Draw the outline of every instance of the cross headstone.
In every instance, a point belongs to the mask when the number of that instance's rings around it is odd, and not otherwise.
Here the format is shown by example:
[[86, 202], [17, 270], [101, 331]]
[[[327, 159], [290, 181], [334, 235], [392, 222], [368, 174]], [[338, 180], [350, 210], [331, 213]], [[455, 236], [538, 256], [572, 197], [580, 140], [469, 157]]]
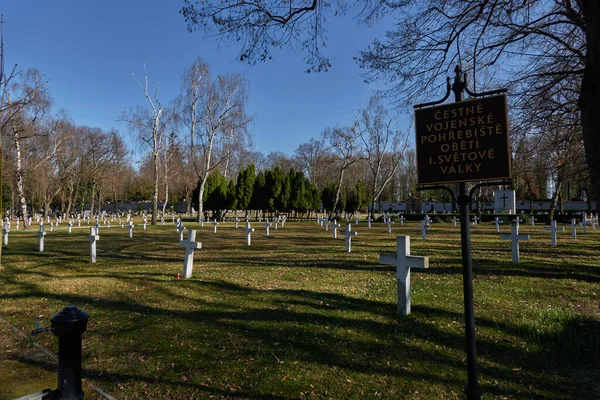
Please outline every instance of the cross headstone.
[[583, 228], [583, 233], [586, 234], [587, 234], [587, 226], [590, 226], [591, 224], [591, 223], [588, 219], [587, 221], [586, 217], [584, 213], [584, 217], [581, 223], [580, 224]]
[[552, 247], [557, 247], [556, 238], [557, 240], [557, 234], [555, 234], [559, 231], [564, 231], [564, 227], [557, 227], [556, 222], [556, 220], [552, 220], [551, 225], [550, 227], [544, 227], [544, 230], [548, 230], [551, 231], [552, 245]]
[[371, 224], [373, 220], [370, 216], [367, 219], [368, 224], [368, 228], [371, 229]]
[[285, 215], [281, 217], [281, 224], [283, 228], [285, 225], [285, 223], [287, 219], [287, 218]]
[[252, 245], [251, 244], [251, 233], [254, 232], [254, 228], [251, 228], [250, 223], [251, 222], [246, 222], [246, 226], [243, 230], [243, 231], [246, 235], [246, 241], [248, 246]]
[[358, 225], [359, 221], [359, 217], [357, 214], [355, 217], [355, 224]]
[[341, 225], [337, 223], [336, 219], [334, 219], [330, 224], [330, 225], [332, 229], [333, 234], [333, 238], [336, 239], [337, 237], [337, 229], [342, 226]]
[[278, 217], [275, 217], [273, 221], [273, 224], [274, 230], [278, 230]]
[[351, 251], [351, 241], [353, 236], [357, 236], [357, 232], [351, 230], [351, 224], [347, 224], [345, 229], [344, 234], [346, 237], [346, 252], [350, 253]]
[[146, 230], [147, 224], [147, 219], [144, 215], [143, 222], [143, 230]]
[[324, 223], [324, 227], [326, 232], [329, 230], [329, 224], [330, 226], [328, 219], [329, 218], [326, 218]]
[[235, 229], [238, 229], [239, 219], [237, 216], [237, 214], [234, 221], [235, 223]]
[[8, 237], [9, 229], [5, 226], [2, 231], [3, 239], [3, 243], [5, 246], [8, 245]]
[[90, 242], [90, 259], [92, 263], [96, 263], [96, 243], [99, 239], [98, 230], [94, 227], [90, 227], [90, 233], [88, 236], [88, 238]]
[[318, 217], [318, 221], [320, 225], [320, 227], [323, 227], [324, 222], [324, 218], [322, 217]]
[[133, 221], [129, 221], [128, 228], [129, 238], [130, 238], [134, 237], [132, 236], [133, 228], [134, 228]]
[[268, 218], [265, 218], [265, 224], [266, 232], [266, 236], [269, 236], [269, 229], [271, 224], [269, 222]]
[[424, 219], [427, 223], [429, 225], [431, 223], [431, 219], [427, 214]]
[[217, 229], [218, 223], [216, 219], [214, 219], [212, 225], [213, 223], [213, 232], [216, 233], [217, 233]]
[[455, 217], [457, 216], [453, 216], [452, 220], [454, 228], [455, 227], [457, 226], [457, 222], [460, 220]]
[[81, 223], [81, 221], [79, 217], [78, 218], [78, 227], [80, 227]]
[[535, 226], [535, 221], [536, 219], [532, 214], [531, 219], [531, 225], [534, 226]]
[[575, 218], [571, 219], [571, 225], [570, 225], [572, 232], [572, 238], [575, 239], [577, 238], [577, 234], [576, 229], [578, 225]]
[[476, 214], [473, 218], [473, 224], [475, 227], [478, 223], [478, 218]]
[[68, 225], [68, 233], [71, 233], [72, 232], [72, 228], [73, 222], [72, 220], [69, 220]]
[[184, 232], [185, 228], [183, 223], [181, 223], [177, 228], [177, 230], [179, 234], [179, 240], [180, 242], [183, 241]]
[[500, 222], [498, 217], [496, 217], [494, 221], [493, 220], [492, 224], [495, 224], [496, 232], [497, 233], [499, 233], [499, 228]]
[[405, 219], [403, 215], [401, 215], [399, 219], [400, 221], [400, 225], [403, 226]]
[[430, 227], [429, 221], [425, 220], [422, 220], [421, 222], [421, 226], [422, 240], [425, 241], [427, 237], [426, 236], [427, 231]]
[[428, 268], [429, 256], [410, 256], [410, 236], [397, 236], [396, 247], [396, 253], [382, 253], [380, 256], [380, 264], [387, 265], [396, 265], [397, 293], [397, 309], [399, 314], [406, 315], [410, 314], [411, 310], [410, 281], [410, 276], [411, 268]]
[[519, 264], [520, 259], [519, 248], [519, 240], [530, 240], [530, 235], [518, 234], [519, 228], [519, 224], [518, 220], [519, 219], [515, 220], [515, 224], [511, 226], [511, 234], [501, 234], [500, 237], [501, 240], [512, 240], [512, 262], [515, 264]]
[[46, 234], [45, 230], [44, 232], [44, 227], [43, 223], [41, 224], [40, 225], [40, 229], [38, 233], [39, 239], [39, 251], [42, 252], [44, 251], [44, 238]]
[[189, 278], [192, 276], [194, 251], [202, 248], [202, 243], [196, 241], [196, 230], [188, 229], [187, 241], [180, 241], [180, 247], [186, 248], [186, 252], [184, 262], [184, 269], [183, 274], [184, 278]]
[[391, 218], [388, 218], [386, 222], [386, 224], [388, 228], [388, 234], [391, 234], [392, 233], [391, 228], [392, 223], [393, 225], [393, 220], [392, 222]]

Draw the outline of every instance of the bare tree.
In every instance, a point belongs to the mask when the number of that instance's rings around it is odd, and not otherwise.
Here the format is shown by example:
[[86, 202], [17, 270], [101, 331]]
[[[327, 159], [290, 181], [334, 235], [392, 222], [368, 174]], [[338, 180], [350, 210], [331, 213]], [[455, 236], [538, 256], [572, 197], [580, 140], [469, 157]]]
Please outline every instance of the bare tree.
[[188, 128], [190, 155], [198, 180], [199, 188], [198, 200], [199, 204], [198, 219], [203, 216], [203, 198], [206, 182], [210, 173], [228, 160], [235, 147], [229, 146], [233, 136], [246, 134], [250, 119], [245, 112], [245, 78], [239, 74], [220, 75], [213, 79], [210, 75], [210, 68], [204, 61], [198, 59], [184, 72], [181, 93], [178, 102], [182, 121]]
[[357, 123], [371, 176], [371, 219], [374, 215], [374, 205], [379, 199], [386, 186], [394, 175], [408, 145], [407, 137], [394, 127], [394, 121], [378, 96], [372, 96], [368, 104], [361, 112]]
[[[596, 200], [600, 200], [600, 136], [595, 132], [600, 124], [600, 31], [597, 27], [600, 16], [600, 3], [596, 0], [401, 0], [354, 2], [358, 22], [370, 24], [385, 14], [397, 17], [394, 28], [388, 31], [383, 39], [377, 40], [356, 58], [367, 73], [367, 80], [383, 80], [392, 83], [391, 93], [398, 101], [410, 103], [439, 97], [439, 88], [445, 86], [444, 79], [456, 64], [461, 64], [478, 77], [472, 80], [482, 88], [505, 86], [511, 89], [510, 101], [516, 106], [525, 98], [537, 99], [541, 93], [531, 84], [543, 75], [553, 77], [548, 82], [572, 81], [579, 87], [577, 112], [581, 114], [582, 133], [587, 163]], [[345, 13], [349, 6], [344, 3], [325, 0], [279, 2], [275, 1], [201, 1], [185, 0], [186, 4], [181, 10], [190, 31], [198, 29], [241, 44], [240, 59], [251, 63], [271, 59], [271, 48], [291, 47], [305, 52], [310, 71], [326, 70], [330, 63], [321, 51], [324, 47], [323, 26], [326, 20]]]
[[340, 198], [340, 194], [344, 179], [344, 175], [348, 168], [361, 159], [360, 152], [360, 142], [359, 144], [360, 133], [355, 125], [351, 127], [333, 128], [327, 128], [322, 134], [323, 138], [331, 147], [334, 153], [337, 157], [336, 162], [338, 166], [338, 176], [335, 198], [330, 215], [335, 215]]
[[165, 123], [163, 120], [164, 107], [159, 98], [159, 86], [156, 85], [153, 95], [150, 95], [147, 68], [147, 62], [144, 65], [144, 83], [140, 82], [132, 71], [132, 76], [141, 88], [148, 103], [148, 107], [138, 106], [135, 111], [130, 110], [122, 113], [121, 120], [128, 122], [131, 130], [138, 134], [141, 141], [149, 146], [152, 159], [153, 171], [153, 200], [151, 224], [155, 226], [157, 222], [158, 206], [159, 184], [160, 173], [159, 169], [160, 159], [160, 154], [164, 145], [163, 140], [165, 129]]

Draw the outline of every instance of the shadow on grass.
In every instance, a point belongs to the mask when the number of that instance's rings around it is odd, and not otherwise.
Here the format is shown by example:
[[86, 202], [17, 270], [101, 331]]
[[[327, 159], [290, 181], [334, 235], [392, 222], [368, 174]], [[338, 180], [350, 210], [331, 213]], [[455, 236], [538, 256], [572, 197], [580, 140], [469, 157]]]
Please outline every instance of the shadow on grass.
[[[233, 362], [240, 357], [270, 358], [269, 353], [286, 362], [314, 363], [353, 372], [395, 377], [409, 383], [415, 380], [441, 384], [459, 392], [464, 379], [465, 367], [462, 360], [464, 340], [461, 330], [441, 330], [440, 324], [463, 320], [461, 314], [427, 306], [413, 306], [414, 315], [403, 318], [395, 314], [393, 304], [356, 298], [341, 294], [304, 290], [282, 289], [266, 290], [251, 288], [224, 281], [205, 281], [192, 279], [180, 282], [190, 289], [203, 290], [225, 296], [220, 300], [187, 299], [195, 305], [192, 310], [155, 307], [128, 301], [69, 294], [56, 294], [40, 291], [31, 283], [25, 293], [9, 296], [13, 299], [49, 298], [68, 304], [91, 304], [122, 323], [108, 327], [100, 322], [89, 335], [122, 338], [124, 350], [167, 355], [172, 353], [162, 349], [174, 334], [182, 341], [202, 341], [197, 332], [209, 331], [215, 341], [210, 352], [200, 349], [192, 351], [196, 360], [215, 360]], [[510, 337], [510, 341], [497, 341], [491, 338], [479, 338], [478, 348], [488, 361], [480, 364], [480, 370], [488, 381], [501, 381], [499, 385], [483, 384], [484, 392], [499, 396], [537, 396], [550, 394], [559, 398], [570, 397], [578, 390], [581, 398], [592, 397], [600, 387], [588, 384], [594, 376], [594, 363], [600, 355], [598, 341], [591, 334], [600, 328], [598, 321], [580, 319], [567, 322], [563, 331], [534, 336], [529, 328], [508, 325], [479, 317], [475, 325], [499, 331]], [[89, 370], [88, 374], [96, 380], [105, 382], [142, 381], [179, 386], [189, 386], [195, 389], [232, 397], [277, 398], [263, 393], [232, 391], [209, 387], [196, 382], [174, 382], [150, 371], [146, 374], [116, 372]], [[516, 344], [532, 340], [541, 345], [545, 351], [528, 353]], [[410, 360], [425, 367], [406, 369], [402, 360]], [[562, 352], [565, 348], [585, 350], [578, 357]], [[133, 339], [139, 338], [151, 339], [152, 346]], [[515, 392], [513, 382], [519, 382], [520, 393]], [[190, 369], [194, 368], [195, 361], [190, 360]], [[586, 337], [582, 345], [576, 342]]]

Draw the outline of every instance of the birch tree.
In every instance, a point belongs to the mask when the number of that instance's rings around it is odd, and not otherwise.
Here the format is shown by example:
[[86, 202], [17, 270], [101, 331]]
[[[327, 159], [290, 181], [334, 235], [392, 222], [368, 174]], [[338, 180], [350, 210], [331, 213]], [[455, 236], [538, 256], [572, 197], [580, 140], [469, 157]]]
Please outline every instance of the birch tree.
[[227, 161], [231, 155], [233, 148], [226, 145], [231, 142], [231, 137], [246, 134], [250, 119], [245, 112], [245, 79], [242, 75], [236, 74], [220, 75], [213, 79], [208, 64], [199, 58], [184, 72], [181, 93], [179, 100], [180, 118], [189, 131], [187, 136], [192, 164], [198, 180], [199, 191], [198, 196], [198, 219], [203, 216], [203, 199], [205, 187], [209, 174]]
[[137, 134], [139, 139], [149, 147], [152, 161], [153, 175], [153, 182], [152, 213], [151, 224], [156, 226], [157, 222], [160, 169], [160, 155], [164, 145], [163, 138], [165, 130], [164, 113], [164, 107], [159, 98], [159, 85], [156, 85], [152, 94], [150, 93], [147, 69], [147, 64], [144, 64], [144, 80], [142, 84], [132, 71], [132, 77], [138, 84], [142, 90], [147, 103], [146, 107], [138, 105], [134, 111], [130, 110], [122, 113], [121, 120], [128, 122], [131, 130]]

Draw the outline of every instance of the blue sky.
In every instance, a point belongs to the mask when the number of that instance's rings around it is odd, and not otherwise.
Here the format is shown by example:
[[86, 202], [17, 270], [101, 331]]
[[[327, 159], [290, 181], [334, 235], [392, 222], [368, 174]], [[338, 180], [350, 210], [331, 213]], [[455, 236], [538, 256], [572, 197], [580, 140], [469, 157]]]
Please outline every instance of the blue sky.
[[237, 61], [238, 47], [219, 44], [213, 39], [205, 39], [202, 33], [188, 33], [183, 17], [178, 14], [183, 2], [178, 0], [114, 0], [96, 1], [66, 0], [1, 0], [0, 11], [4, 16], [5, 71], [17, 64], [20, 69], [37, 68], [50, 80], [48, 86], [55, 103], [55, 109], [65, 108], [76, 124], [118, 129], [125, 138], [129, 137], [127, 125], [116, 120], [123, 109], [144, 103], [143, 93], [130, 74], [143, 78], [143, 65], [146, 60], [151, 84], [160, 84], [161, 101], [166, 104], [178, 94], [183, 70], [199, 56], [209, 63], [214, 74], [232, 72], [244, 73], [249, 83], [247, 112], [254, 117], [253, 133], [254, 149], [262, 152], [279, 151], [291, 155], [300, 144], [318, 136], [325, 127], [348, 124], [358, 108], [367, 103], [372, 91], [385, 87], [364, 84], [360, 69], [352, 59], [375, 38], [383, 36], [383, 27], [368, 28], [360, 27], [349, 16], [331, 22], [327, 27], [329, 39], [327, 53], [334, 67], [328, 73], [306, 74], [302, 55], [282, 50], [269, 62], [251, 66]]

